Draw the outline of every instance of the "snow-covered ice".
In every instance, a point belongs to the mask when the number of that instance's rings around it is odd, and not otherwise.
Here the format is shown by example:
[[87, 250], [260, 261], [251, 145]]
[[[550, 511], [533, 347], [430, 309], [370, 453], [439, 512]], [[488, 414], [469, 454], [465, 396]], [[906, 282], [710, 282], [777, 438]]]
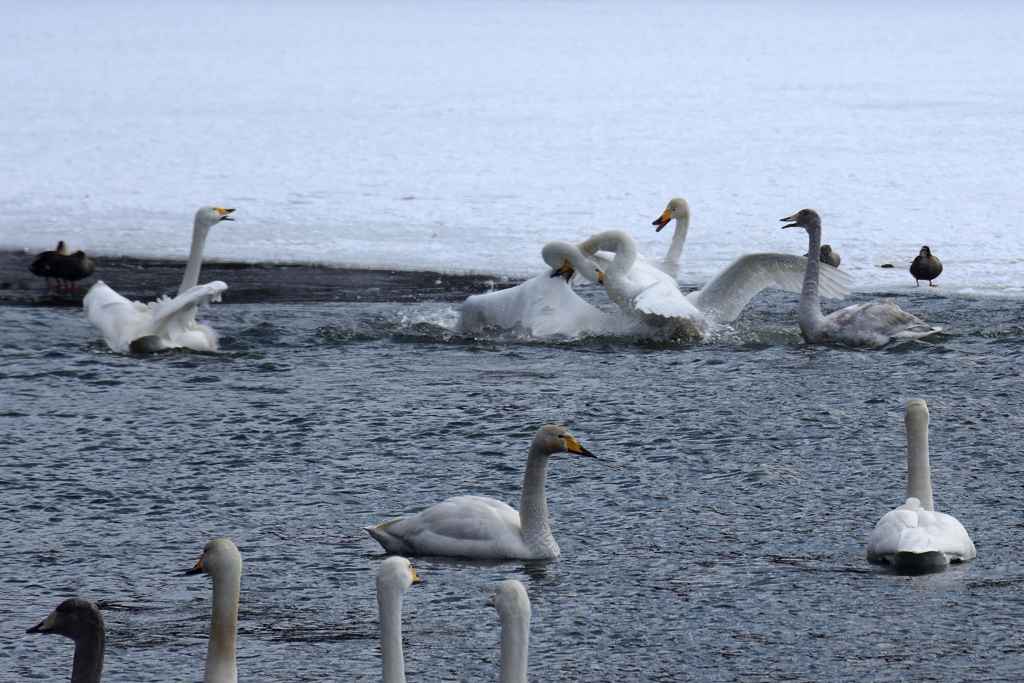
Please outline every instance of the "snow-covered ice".
[[0, 1], [0, 247], [42, 250], [61, 240], [90, 253], [186, 258], [194, 210], [206, 202], [236, 207], [237, 223], [217, 227], [208, 242], [208, 258], [526, 275], [541, 269], [540, 247], [550, 239], [578, 240], [609, 227], [631, 230], [645, 253], [662, 253], [670, 237], [649, 225], [673, 195], [688, 198], [694, 214], [680, 275], [684, 283], [701, 283], [738, 254], [755, 250], [806, 251], [804, 233], [779, 230], [779, 219], [807, 206], [823, 214], [825, 236], [865, 291], [901, 291], [914, 286], [905, 269], [923, 243], [944, 261], [941, 290], [1017, 296], [1024, 292], [1024, 163], [1024, 47], [1022, 3], [791, 1], [678, 2], [260, 1], [8, 1]]

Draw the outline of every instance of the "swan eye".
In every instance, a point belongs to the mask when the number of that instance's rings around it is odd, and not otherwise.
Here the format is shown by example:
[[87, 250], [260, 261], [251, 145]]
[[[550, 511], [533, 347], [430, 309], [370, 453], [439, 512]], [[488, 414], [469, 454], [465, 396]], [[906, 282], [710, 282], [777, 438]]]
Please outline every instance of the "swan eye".
[[564, 435], [560, 434], [556, 436], [558, 437], [556, 438], [563, 439], [565, 438]]

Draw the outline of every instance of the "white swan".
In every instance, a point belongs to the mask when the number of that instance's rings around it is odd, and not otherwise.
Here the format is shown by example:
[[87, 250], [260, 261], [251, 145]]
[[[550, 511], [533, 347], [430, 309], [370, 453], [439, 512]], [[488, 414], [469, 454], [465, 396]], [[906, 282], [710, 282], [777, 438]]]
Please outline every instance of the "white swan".
[[497, 500], [476, 496], [462, 496], [449, 499], [412, 516], [392, 520], [365, 529], [387, 552], [485, 559], [546, 559], [560, 556], [560, 551], [550, 531], [545, 492], [546, 476], [549, 456], [554, 453], [569, 452], [591, 457], [596, 457], [584, 448], [565, 430], [552, 424], [537, 431], [529, 449], [519, 511]]
[[495, 598], [490, 604], [496, 607], [501, 621], [501, 650], [499, 683], [525, 683], [527, 679], [528, 652], [530, 631], [531, 605], [526, 590], [518, 580], [508, 579], [499, 584]]
[[218, 538], [207, 543], [199, 560], [193, 569], [187, 571], [186, 575], [209, 573], [212, 578], [212, 616], [203, 683], [237, 683], [236, 662], [236, 644], [242, 559], [234, 543], [227, 538]]
[[470, 296], [464, 303], [456, 329], [461, 332], [476, 332], [489, 327], [508, 329], [520, 328], [534, 337], [573, 336], [606, 330], [613, 324], [610, 316], [580, 298], [566, 282], [573, 276], [559, 277], [571, 268], [586, 281], [600, 283], [604, 274], [571, 243], [562, 241], [552, 241], [543, 246], [542, 257], [550, 269], [514, 287], [498, 291]]
[[169, 348], [188, 348], [199, 351], [209, 351], [217, 349], [217, 337], [213, 329], [195, 323], [196, 307], [218, 301], [228, 285], [218, 280], [202, 285], [197, 285], [207, 235], [211, 227], [222, 220], [234, 220], [227, 215], [235, 210], [204, 205], [195, 215], [192, 244], [183, 280], [176, 297], [172, 299], [166, 296], [148, 304], [133, 302], [118, 294], [102, 281], [96, 281], [82, 302], [90, 323], [100, 330], [111, 349], [116, 352], [153, 352]]
[[605, 269], [604, 286], [609, 296], [622, 310], [648, 325], [664, 328], [668, 327], [693, 336], [700, 336], [706, 327], [704, 318], [700, 311], [683, 296], [673, 278], [661, 270], [639, 259], [635, 241], [629, 233], [621, 230], [608, 230], [593, 235], [577, 245], [584, 255], [589, 256], [599, 251], [612, 251], [615, 256]]
[[54, 633], [73, 639], [75, 647], [71, 678], [71, 683], [98, 683], [101, 679], [105, 648], [105, 627], [103, 618], [96, 604], [89, 600], [81, 598], [72, 598], [62, 602], [53, 612], [37, 625], [27, 630], [27, 633]]
[[907, 458], [908, 470], [906, 503], [883, 516], [875, 526], [867, 545], [867, 560], [888, 562], [898, 567], [915, 568], [929, 568], [946, 566], [952, 561], [970, 560], [976, 557], [976, 549], [967, 532], [959, 521], [950, 515], [934, 512], [930, 479], [928, 437], [929, 415], [926, 403], [920, 399], [911, 399], [904, 414], [907, 433]]
[[887, 343], [894, 338], [919, 338], [942, 330], [926, 323], [887, 300], [854, 305], [834, 312], [827, 316], [821, 315], [819, 299], [819, 284], [821, 221], [817, 212], [811, 209], [804, 209], [794, 215], [780, 220], [790, 223], [782, 228], [802, 227], [807, 231], [809, 238], [808, 256], [806, 260], [804, 280], [798, 310], [798, 321], [802, 335], [808, 343], [838, 343], [856, 347], [877, 348]]
[[395, 556], [386, 559], [381, 565], [377, 575], [376, 584], [381, 636], [382, 683], [405, 683], [404, 658], [402, 646], [401, 615], [403, 594], [414, 584], [422, 581], [406, 558]]
[[[776, 252], [754, 252], [741, 255], [717, 273], [699, 290], [690, 293], [685, 296], [710, 322], [722, 323], [735, 321], [749, 301], [762, 290], [770, 287], [797, 293], [801, 291], [806, 259], [798, 255]], [[690, 220], [690, 208], [684, 198], [673, 198], [668, 204], [661, 216], [652, 223], [658, 232], [674, 219], [676, 223], [668, 253], [662, 260], [648, 260], [650, 265], [668, 274], [674, 280], [678, 279], [679, 261], [688, 232]], [[850, 293], [849, 287], [853, 279], [849, 274], [827, 265], [820, 269], [820, 295], [827, 298], [842, 298]]]

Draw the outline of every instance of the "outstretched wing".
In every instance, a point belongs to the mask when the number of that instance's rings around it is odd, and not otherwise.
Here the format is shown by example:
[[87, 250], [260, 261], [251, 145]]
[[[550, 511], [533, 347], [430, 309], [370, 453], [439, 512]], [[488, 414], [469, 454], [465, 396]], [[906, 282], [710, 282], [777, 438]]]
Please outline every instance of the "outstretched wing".
[[[714, 322], [730, 322], [736, 319], [752, 298], [765, 288], [771, 287], [797, 293], [801, 292], [807, 258], [792, 254], [769, 252], [760, 252], [741, 255], [718, 273], [700, 290], [686, 297], [706, 316]], [[847, 273], [826, 264], [820, 264], [819, 275], [819, 295], [826, 298], [842, 298], [849, 294], [853, 278]]]
[[169, 300], [165, 299], [153, 305], [153, 317], [138, 336], [154, 336], [173, 341], [185, 333], [196, 330], [195, 315], [197, 307], [220, 301], [222, 293], [228, 288], [223, 281], [214, 281], [209, 283], [198, 285]]
[[126, 352], [131, 341], [138, 337], [153, 317], [153, 312], [142, 303], [130, 301], [117, 293], [102, 281], [97, 281], [90, 289], [83, 301], [83, 306], [90, 323], [101, 332], [111, 349], [116, 352]]

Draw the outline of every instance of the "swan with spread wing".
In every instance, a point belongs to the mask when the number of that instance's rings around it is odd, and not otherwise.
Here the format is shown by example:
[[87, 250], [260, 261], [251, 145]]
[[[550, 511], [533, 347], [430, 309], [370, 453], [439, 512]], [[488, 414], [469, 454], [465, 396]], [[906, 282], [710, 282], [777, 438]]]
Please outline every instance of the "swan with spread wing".
[[211, 328], [198, 324], [195, 319], [197, 307], [220, 300], [228, 285], [218, 280], [199, 286], [198, 279], [207, 236], [213, 225], [225, 220], [234, 220], [228, 215], [235, 210], [211, 206], [204, 206], [198, 210], [195, 217], [192, 244], [183, 280], [175, 298], [163, 297], [148, 304], [129, 300], [116, 292], [102, 281], [97, 281], [83, 300], [84, 309], [91, 324], [100, 330], [111, 349], [116, 352], [153, 352], [165, 349], [183, 347], [199, 351], [211, 351], [217, 349], [217, 335]]

